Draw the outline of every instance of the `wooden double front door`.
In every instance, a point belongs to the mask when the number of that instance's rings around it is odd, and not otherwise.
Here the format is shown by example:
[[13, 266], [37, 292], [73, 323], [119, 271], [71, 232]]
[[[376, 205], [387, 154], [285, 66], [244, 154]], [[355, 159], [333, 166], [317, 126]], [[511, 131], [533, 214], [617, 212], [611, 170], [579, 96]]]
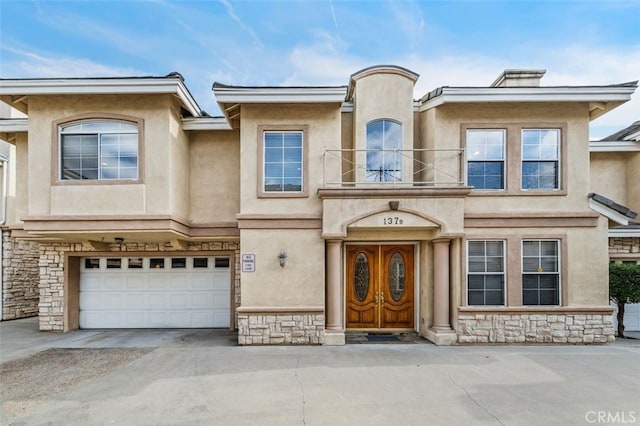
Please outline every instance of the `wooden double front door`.
[[353, 329], [414, 329], [414, 245], [346, 245], [347, 274], [346, 285], [346, 327]]

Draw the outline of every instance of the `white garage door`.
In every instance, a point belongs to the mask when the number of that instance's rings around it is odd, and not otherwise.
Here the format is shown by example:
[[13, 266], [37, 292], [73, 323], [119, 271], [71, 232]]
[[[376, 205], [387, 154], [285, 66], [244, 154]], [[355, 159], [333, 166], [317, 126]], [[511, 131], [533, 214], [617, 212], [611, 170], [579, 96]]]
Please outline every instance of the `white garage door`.
[[116, 257], [105, 258], [85, 258], [81, 259], [80, 284], [80, 328], [191, 328], [230, 327], [230, 257]]
[[[625, 331], [640, 331], [640, 304], [625, 304], [625, 310], [624, 321]], [[617, 333], [617, 304], [612, 304], [616, 308], [613, 314], [614, 329]]]

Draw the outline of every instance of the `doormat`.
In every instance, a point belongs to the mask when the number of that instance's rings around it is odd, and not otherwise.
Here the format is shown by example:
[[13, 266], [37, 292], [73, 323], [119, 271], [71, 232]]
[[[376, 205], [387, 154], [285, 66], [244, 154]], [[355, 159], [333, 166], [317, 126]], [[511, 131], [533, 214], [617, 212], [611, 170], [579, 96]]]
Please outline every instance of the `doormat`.
[[389, 341], [398, 341], [400, 340], [397, 335], [374, 334], [373, 334], [369, 334], [368, 336], [367, 334], [367, 340], [372, 341], [384, 342]]

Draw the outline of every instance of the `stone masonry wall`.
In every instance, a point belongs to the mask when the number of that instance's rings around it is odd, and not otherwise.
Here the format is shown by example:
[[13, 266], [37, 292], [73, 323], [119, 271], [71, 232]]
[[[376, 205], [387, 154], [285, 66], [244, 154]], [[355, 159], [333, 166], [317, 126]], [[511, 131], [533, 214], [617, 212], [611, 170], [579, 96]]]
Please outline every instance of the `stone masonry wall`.
[[627, 254], [640, 255], [640, 237], [625, 238], [619, 237], [615, 237], [613, 238], [609, 238], [609, 255], [622, 255]]
[[240, 313], [238, 317], [238, 341], [240, 345], [294, 344], [324, 344], [324, 332], [325, 318], [323, 314], [316, 313]]
[[38, 312], [39, 292], [39, 271], [38, 267], [39, 251], [38, 244], [30, 241], [17, 240], [11, 235], [11, 231], [5, 228], [2, 233], [2, 320], [9, 320], [37, 316]]
[[[86, 252], [86, 256], [91, 256], [91, 250], [79, 243], [41, 243], [39, 254], [39, 280], [40, 302], [38, 306], [39, 310], [39, 330], [63, 331], [64, 293], [64, 252]], [[197, 242], [188, 244], [187, 251], [234, 251], [235, 279], [234, 285], [235, 289], [235, 303], [236, 307], [240, 305], [240, 263], [239, 242]], [[180, 252], [169, 243], [145, 243], [127, 242], [122, 244], [111, 244], [107, 250], [114, 252]]]
[[476, 313], [461, 312], [458, 321], [458, 343], [564, 343], [585, 344], [614, 342], [614, 331], [611, 315], [597, 313], [560, 313], [556, 314], [544, 313], [520, 313], [516, 314]]

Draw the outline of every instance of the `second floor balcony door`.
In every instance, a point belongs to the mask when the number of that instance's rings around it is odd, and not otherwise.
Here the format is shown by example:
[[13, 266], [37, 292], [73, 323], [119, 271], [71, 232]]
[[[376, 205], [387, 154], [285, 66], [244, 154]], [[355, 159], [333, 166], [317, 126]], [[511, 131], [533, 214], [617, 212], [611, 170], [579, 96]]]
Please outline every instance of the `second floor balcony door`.
[[402, 179], [402, 155], [400, 150], [402, 149], [402, 125], [395, 121], [384, 119], [373, 121], [367, 124], [366, 148], [366, 182], [400, 182]]

